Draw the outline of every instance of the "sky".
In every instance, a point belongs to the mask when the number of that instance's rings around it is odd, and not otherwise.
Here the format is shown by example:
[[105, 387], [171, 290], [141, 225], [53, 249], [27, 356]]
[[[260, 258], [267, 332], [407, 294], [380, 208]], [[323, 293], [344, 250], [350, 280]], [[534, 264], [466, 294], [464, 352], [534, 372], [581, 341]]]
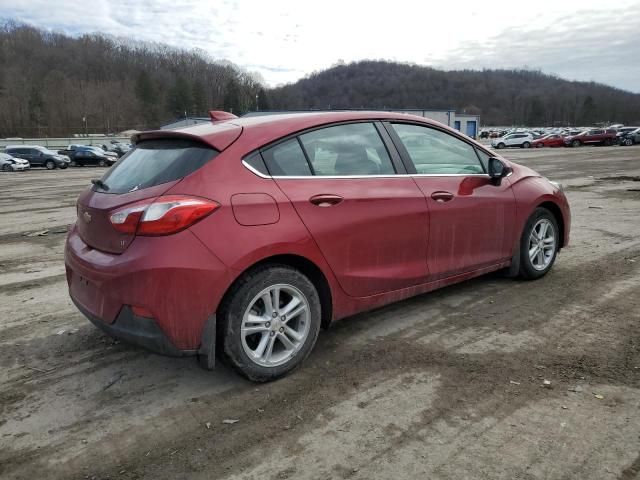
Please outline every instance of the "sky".
[[535, 69], [572, 80], [596, 81], [640, 94], [640, 0], [618, 0], [613, 4], [600, 0], [539, 0], [533, 1], [483, 0], [430, 1], [397, 0], [393, 1], [327, 0], [312, 2], [301, 0], [55, 0], [0, 0], [0, 18], [19, 21], [50, 30], [76, 35], [96, 32], [139, 40], [165, 43], [185, 49], [199, 48], [216, 59], [230, 61], [249, 71], [258, 72], [269, 86], [293, 82], [309, 73], [327, 68], [337, 63], [369, 59], [381, 59], [412, 63], [444, 69], [521, 68]]

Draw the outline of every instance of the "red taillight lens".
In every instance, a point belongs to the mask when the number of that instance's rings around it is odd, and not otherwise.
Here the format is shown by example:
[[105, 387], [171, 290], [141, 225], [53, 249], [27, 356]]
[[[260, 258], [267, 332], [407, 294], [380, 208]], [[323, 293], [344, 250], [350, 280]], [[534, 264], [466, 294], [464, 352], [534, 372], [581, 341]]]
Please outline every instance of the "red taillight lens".
[[187, 228], [219, 208], [220, 204], [207, 199], [178, 195], [159, 196], [156, 200], [143, 200], [112, 212], [109, 218], [111, 223], [115, 229], [123, 233], [152, 236], [173, 234]]

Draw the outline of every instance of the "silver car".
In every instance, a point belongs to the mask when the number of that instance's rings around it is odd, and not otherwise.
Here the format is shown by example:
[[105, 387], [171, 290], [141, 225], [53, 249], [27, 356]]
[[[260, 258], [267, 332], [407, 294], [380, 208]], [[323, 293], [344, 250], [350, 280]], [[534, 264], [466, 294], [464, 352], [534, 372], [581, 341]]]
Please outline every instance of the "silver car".
[[4, 153], [0, 153], [0, 170], [5, 172], [12, 171], [22, 171], [30, 169], [30, 163], [26, 160], [14, 157], [8, 154]]

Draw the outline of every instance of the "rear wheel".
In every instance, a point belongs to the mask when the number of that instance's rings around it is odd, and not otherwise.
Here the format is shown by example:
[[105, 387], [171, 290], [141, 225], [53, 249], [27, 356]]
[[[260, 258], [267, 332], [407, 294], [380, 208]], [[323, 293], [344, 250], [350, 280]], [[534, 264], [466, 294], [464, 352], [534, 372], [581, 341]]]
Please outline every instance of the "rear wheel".
[[50, 160], [47, 160], [45, 163], [45, 168], [49, 170], [55, 169], [56, 166], [54, 161]]
[[502, 149], [505, 148], [505, 144], [501, 142], [499, 143], [498, 143], [497, 147], [498, 149]]
[[605, 138], [604, 145], [607, 146], [611, 146], [613, 144], [612, 139], [608, 138], [606, 140]]
[[560, 240], [558, 224], [553, 214], [545, 208], [538, 207], [528, 220], [524, 228], [521, 239], [520, 248], [520, 267], [519, 274], [522, 278], [529, 279], [536, 279], [545, 275], [552, 267], [557, 255]]
[[535, 146], [538, 148], [543, 148], [544, 146], [544, 144], [543, 143], [539, 143]]
[[242, 277], [227, 296], [220, 308], [218, 320], [223, 359], [243, 375], [251, 380], [263, 382], [278, 378], [295, 368], [308, 356], [316, 342], [321, 322], [321, 308], [318, 293], [312, 282], [307, 277], [297, 270], [285, 265], [270, 265], [249, 273]]

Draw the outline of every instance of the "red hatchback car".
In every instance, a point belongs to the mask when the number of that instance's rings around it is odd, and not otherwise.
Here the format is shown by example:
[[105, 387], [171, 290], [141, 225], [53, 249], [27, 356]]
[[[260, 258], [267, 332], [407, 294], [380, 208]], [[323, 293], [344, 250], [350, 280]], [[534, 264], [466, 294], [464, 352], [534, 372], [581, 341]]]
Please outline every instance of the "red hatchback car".
[[531, 144], [532, 147], [540, 148], [545, 147], [565, 147], [564, 140], [564, 136], [557, 134], [549, 134], [535, 140]]
[[237, 118], [223, 112], [212, 112], [212, 123], [178, 130], [140, 133], [134, 139], [135, 147], [80, 196], [77, 203], [78, 220], [68, 235], [65, 251], [66, 271], [71, 299], [93, 324], [113, 336], [160, 353], [175, 355], [197, 354], [205, 366], [212, 369], [217, 354], [251, 380], [266, 381], [285, 374], [304, 360], [315, 344], [320, 329], [335, 320], [500, 269], [530, 280], [546, 274], [569, 239], [570, 209], [561, 188], [530, 169], [505, 160], [459, 132], [425, 118], [385, 112], [328, 112]]

